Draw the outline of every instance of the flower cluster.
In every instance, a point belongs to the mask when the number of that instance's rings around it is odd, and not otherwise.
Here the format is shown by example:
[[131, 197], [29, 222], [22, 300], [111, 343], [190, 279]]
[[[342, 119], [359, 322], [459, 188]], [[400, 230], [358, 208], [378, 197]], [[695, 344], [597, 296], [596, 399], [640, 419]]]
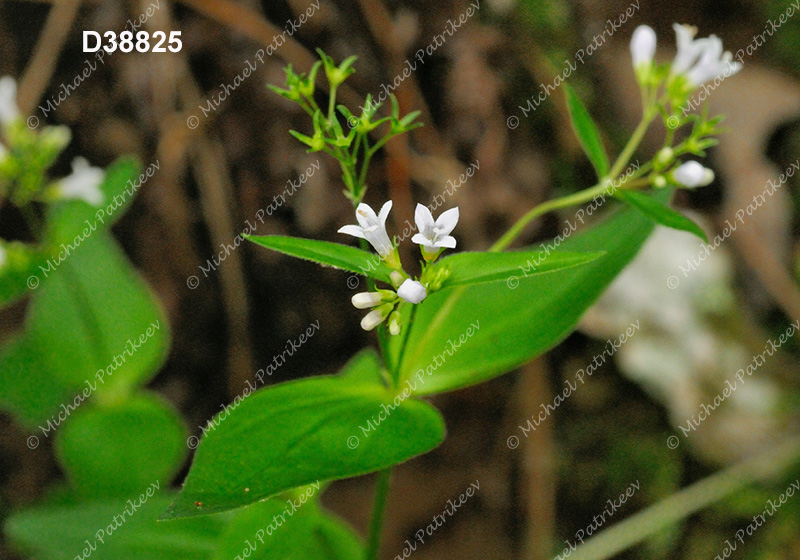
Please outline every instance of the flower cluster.
[[[717, 127], [721, 119], [706, 119], [705, 115], [680, 115], [678, 110], [696, 88], [722, 75], [731, 76], [739, 71], [743, 65], [732, 61], [731, 52], [723, 52], [722, 40], [714, 35], [704, 38], [696, 38], [697, 27], [673, 24], [676, 36], [677, 52], [672, 62], [666, 65], [659, 65], [654, 62], [657, 40], [655, 31], [647, 25], [641, 25], [634, 32], [631, 39], [630, 48], [634, 69], [641, 88], [646, 111], [663, 114], [668, 131], [665, 146], [654, 161], [651, 182], [656, 188], [672, 184], [686, 189], [709, 185], [714, 179], [714, 172], [695, 161], [678, 162], [678, 157], [685, 154], [705, 156], [705, 149], [716, 144], [716, 139], [710, 138], [718, 132]], [[688, 139], [676, 146], [670, 146], [676, 130], [688, 123], [694, 124]], [[663, 85], [663, 96], [657, 96]]]
[[392, 243], [386, 230], [386, 221], [392, 206], [392, 201], [388, 201], [381, 208], [377, 215], [369, 205], [361, 202], [356, 209], [356, 218], [358, 225], [345, 225], [337, 231], [368, 241], [392, 270], [391, 279], [395, 290], [377, 289], [373, 291], [360, 293], [353, 296], [352, 303], [357, 309], [372, 309], [361, 321], [362, 329], [370, 331], [388, 319], [389, 332], [394, 335], [400, 332], [400, 307], [403, 303], [416, 304], [421, 303], [427, 296], [429, 292], [439, 288], [443, 279], [439, 274], [431, 274], [428, 266], [437, 260], [443, 250], [456, 248], [456, 239], [450, 235], [457, 224], [459, 217], [458, 207], [443, 212], [435, 221], [428, 207], [418, 204], [415, 213], [415, 221], [418, 232], [412, 237], [412, 241], [420, 246], [423, 262], [423, 269], [419, 279], [412, 279], [403, 271], [396, 244]]
[[0, 129], [3, 139], [0, 143], [0, 198], [8, 198], [15, 206], [22, 207], [33, 201], [46, 203], [62, 200], [80, 199], [95, 207], [103, 204], [104, 196], [100, 188], [104, 175], [103, 169], [90, 166], [88, 160], [78, 157], [72, 163], [73, 171], [71, 175], [50, 184], [45, 183], [45, 173], [69, 143], [71, 136], [69, 129], [62, 126], [48, 126], [37, 134], [28, 129], [21, 116], [17, 103], [17, 84], [8, 76], [0, 78]]
[[[295, 73], [291, 65], [286, 68], [286, 89], [268, 85], [272, 91], [297, 104], [311, 117], [313, 128], [311, 136], [292, 130], [291, 134], [308, 147], [309, 152], [325, 151], [339, 161], [346, 190], [344, 194], [356, 205], [362, 201], [367, 189], [366, 181], [368, 168], [373, 155], [393, 137], [407, 132], [422, 125], [414, 122], [421, 112], [415, 111], [401, 118], [398, 100], [391, 95], [391, 115], [381, 118], [376, 117], [381, 104], [373, 102], [371, 95], [367, 95], [361, 116], [354, 115], [347, 107], [336, 102], [337, 89], [355, 71], [352, 66], [357, 57], [351, 56], [337, 66], [330, 57], [318, 48], [320, 60], [314, 64], [307, 75]], [[327, 108], [319, 106], [315, 98], [316, 88], [316, 77], [322, 68], [329, 83], [329, 92]], [[389, 125], [384, 133], [373, 145], [370, 138], [381, 125]], [[347, 129], [341, 124], [340, 119], [346, 122]]]

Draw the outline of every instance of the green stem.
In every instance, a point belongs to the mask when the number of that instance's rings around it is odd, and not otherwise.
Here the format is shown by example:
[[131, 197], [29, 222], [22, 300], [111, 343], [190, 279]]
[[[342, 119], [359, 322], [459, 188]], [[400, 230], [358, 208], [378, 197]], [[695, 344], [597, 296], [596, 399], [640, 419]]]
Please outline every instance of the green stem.
[[387, 501], [391, 474], [391, 468], [379, 472], [376, 484], [372, 516], [370, 524], [368, 546], [366, 554], [366, 560], [379, 560], [380, 548], [380, 540]]
[[598, 196], [603, 194], [611, 188], [611, 180], [619, 176], [642, 140], [650, 124], [657, 114], [653, 99], [651, 99], [650, 105], [646, 108], [642, 119], [630, 139], [609, 171], [597, 184], [587, 189], [559, 199], [555, 199], [536, 206], [521, 218], [489, 249], [492, 253], [504, 250], [521, 232], [532, 220], [552, 210], [587, 202]]
[[612, 186], [604, 181], [590, 188], [565, 197], [548, 201], [537, 206], [532, 209], [521, 218], [488, 250], [491, 252], [498, 252], [504, 250], [521, 232], [530, 222], [536, 218], [553, 210], [587, 202], [602, 194]]
[[335, 117], [334, 108], [335, 110], [335, 102], [337, 86], [332, 86], [330, 92], [329, 96], [328, 119], [329, 124], [332, 126], [333, 120]]
[[728, 496], [755, 481], [777, 477], [782, 474], [800, 458], [800, 439], [791, 439], [769, 448], [764, 451], [693, 484], [607, 529], [580, 546], [574, 553], [571, 560], [601, 560], [615, 557], [623, 551], [645, 540], [650, 536], [670, 527], [700, 510]]

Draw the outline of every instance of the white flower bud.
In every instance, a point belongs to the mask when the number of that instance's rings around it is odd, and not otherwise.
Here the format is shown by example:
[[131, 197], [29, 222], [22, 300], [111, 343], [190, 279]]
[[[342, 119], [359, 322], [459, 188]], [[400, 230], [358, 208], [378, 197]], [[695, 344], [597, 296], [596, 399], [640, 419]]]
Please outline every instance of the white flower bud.
[[640, 25], [634, 32], [631, 39], [630, 48], [634, 67], [637, 71], [641, 68], [649, 68], [652, 63], [655, 53], [657, 40], [656, 35], [653, 29], [646, 25]]
[[374, 292], [362, 292], [364, 293], [359, 293], [352, 296], [351, 301], [354, 306], [359, 309], [368, 309], [376, 306], [380, 304], [382, 300], [381, 294]]
[[392, 312], [394, 306], [391, 304], [385, 304], [374, 309], [363, 318], [361, 322], [361, 327], [366, 331], [371, 331], [384, 321], [388, 315]]
[[426, 288], [418, 281], [408, 279], [403, 282], [403, 284], [398, 288], [397, 293], [399, 297], [408, 302], [414, 304], [418, 304], [426, 298], [427, 294]]
[[712, 170], [707, 168], [695, 161], [688, 161], [674, 170], [673, 175], [674, 180], [688, 188], [692, 188], [709, 185], [714, 179], [714, 174]]

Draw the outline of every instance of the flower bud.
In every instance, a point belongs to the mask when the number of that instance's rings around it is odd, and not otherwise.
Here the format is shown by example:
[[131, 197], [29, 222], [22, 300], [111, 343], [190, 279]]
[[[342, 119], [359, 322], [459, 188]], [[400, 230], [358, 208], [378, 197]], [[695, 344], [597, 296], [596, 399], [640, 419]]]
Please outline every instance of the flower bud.
[[688, 161], [674, 170], [672, 176], [675, 181], [688, 188], [692, 188], [709, 185], [714, 179], [714, 174], [712, 170], [707, 168], [695, 161]]
[[358, 309], [368, 309], [376, 306], [380, 304], [382, 300], [381, 294], [374, 292], [364, 292], [353, 295], [351, 299], [352, 304]]
[[415, 304], [419, 303], [425, 299], [427, 295], [426, 288], [418, 281], [407, 279], [403, 283], [398, 289], [397, 292], [398, 296], [409, 303]]
[[646, 25], [640, 25], [634, 32], [631, 39], [630, 47], [632, 58], [634, 68], [640, 81], [644, 81], [649, 74], [652, 64], [655, 52], [657, 39], [654, 30], [650, 27]]

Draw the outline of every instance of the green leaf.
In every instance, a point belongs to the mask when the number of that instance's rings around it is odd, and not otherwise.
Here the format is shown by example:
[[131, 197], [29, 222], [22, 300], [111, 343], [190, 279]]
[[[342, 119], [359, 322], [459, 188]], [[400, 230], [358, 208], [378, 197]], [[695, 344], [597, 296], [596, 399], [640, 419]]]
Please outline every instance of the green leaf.
[[[24, 332], [10, 349], [0, 353], [0, 392], [6, 405], [10, 401], [21, 422], [32, 427], [63, 412], [61, 405], [75, 407], [94, 393], [112, 399], [148, 382], [157, 372], [167, 353], [169, 336], [166, 319], [152, 294], [108, 233], [97, 231], [44, 276], [31, 302]], [[34, 393], [49, 388], [52, 392], [41, 396]]]
[[16, 242], [4, 243], [0, 242], [0, 250], [5, 251], [5, 262], [0, 268], [0, 308], [5, 306], [24, 296], [29, 289], [28, 280], [38, 272], [38, 268], [44, 261], [41, 253], [31, 246]]
[[166, 519], [213, 513], [243, 506], [301, 485], [362, 475], [400, 463], [435, 448], [444, 439], [444, 423], [437, 410], [427, 403], [409, 397], [409, 391], [398, 396], [376, 384], [351, 384], [346, 375], [338, 377], [318, 377], [275, 385], [245, 396], [235, 409], [221, 413], [201, 441], [182, 492], [162, 518]]
[[603, 178], [608, 173], [610, 166], [599, 132], [590, 114], [578, 96], [568, 84], [563, 83], [568, 110], [572, 126], [581, 145], [596, 171], [599, 178]]
[[636, 191], [616, 190], [614, 196], [632, 206], [654, 221], [665, 226], [694, 234], [706, 243], [708, 243], [708, 239], [705, 233], [699, 225], [689, 218], [654, 199], [640, 192]]
[[247, 239], [259, 245], [288, 255], [318, 263], [322, 265], [345, 270], [373, 278], [388, 283], [392, 269], [383, 262], [379, 256], [353, 247], [329, 242], [273, 235], [266, 236], [248, 236]]
[[[315, 501], [307, 502], [295, 508], [285, 500], [271, 499], [242, 509], [231, 523], [220, 540], [214, 560], [229, 560], [236, 557], [254, 560], [350, 560], [363, 558], [364, 551], [359, 539], [352, 529], [339, 519], [321, 510]], [[295, 498], [290, 498], [296, 507], [299, 501]]]
[[[155, 495], [147, 496], [146, 492], [154, 486], [147, 485], [125, 499], [80, 504], [76, 506], [40, 507], [15, 514], [6, 523], [5, 532], [16, 549], [40, 560], [71, 560], [82, 557], [93, 560], [212, 560], [225, 521], [220, 516], [182, 520], [171, 523], [156, 523], [157, 516], [169, 502], [170, 496]], [[136, 505], [141, 504], [143, 491], [145, 499], [143, 504], [135, 510], [127, 500]], [[164, 480], [157, 485], [162, 489], [167, 485]]]
[[57, 454], [76, 493], [84, 498], [120, 498], [132, 496], [155, 479], [169, 483], [182, 465], [188, 451], [186, 444], [187, 431], [180, 417], [170, 405], [154, 394], [144, 393], [131, 399], [101, 407], [86, 405], [75, 412], [57, 434]]
[[[549, 350], [574, 330], [581, 317], [636, 254], [653, 229], [653, 222], [634, 210], [624, 210], [614, 217], [583, 233], [571, 236], [558, 249], [577, 252], [607, 252], [604, 257], [578, 267], [544, 274], [533, 274], [523, 269], [514, 283], [499, 282], [466, 286], [434, 293], [418, 305], [408, 335], [407, 349], [402, 355], [398, 352], [390, 353], [390, 366], [401, 381], [415, 382], [417, 394], [434, 394], [476, 384], [506, 372]], [[669, 196], [666, 191], [657, 196]]]
[[434, 270], [449, 270], [449, 275], [442, 285], [442, 289], [471, 284], [495, 282], [507, 282], [516, 275], [521, 275], [520, 270], [530, 268], [533, 262], [535, 270], [528, 274], [540, 274], [582, 265], [593, 261], [603, 255], [603, 252], [585, 253], [575, 253], [532, 251], [522, 251], [503, 253], [471, 252], [460, 253], [447, 257], [436, 264]]

